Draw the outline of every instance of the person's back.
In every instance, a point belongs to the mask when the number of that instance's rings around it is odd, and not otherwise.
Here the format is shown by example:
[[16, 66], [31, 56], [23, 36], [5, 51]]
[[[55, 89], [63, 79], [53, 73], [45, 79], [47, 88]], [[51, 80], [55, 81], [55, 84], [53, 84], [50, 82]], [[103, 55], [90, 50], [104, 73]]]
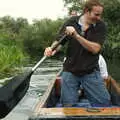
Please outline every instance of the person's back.
[[[120, 94], [120, 87], [119, 83], [115, 82], [117, 81], [111, 77], [108, 73], [107, 64], [103, 56], [100, 54], [99, 57], [99, 61], [98, 61], [101, 75], [104, 80], [106, 86], [110, 93], [111, 93], [111, 87], [115, 90], [115, 94], [116, 92], [119, 96]], [[120, 102], [119, 101], [119, 103], [120, 103]]]
[[101, 76], [104, 80], [108, 78], [108, 74], [107, 65], [105, 60], [103, 56], [100, 54], [99, 56], [98, 65], [99, 63], [100, 72]]

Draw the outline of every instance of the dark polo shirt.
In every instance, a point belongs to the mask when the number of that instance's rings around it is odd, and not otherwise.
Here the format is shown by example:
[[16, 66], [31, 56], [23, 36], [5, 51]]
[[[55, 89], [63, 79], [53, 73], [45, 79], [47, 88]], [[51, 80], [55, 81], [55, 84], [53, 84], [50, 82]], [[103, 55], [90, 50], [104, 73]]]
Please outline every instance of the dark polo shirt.
[[[68, 44], [66, 55], [66, 59], [63, 65], [64, 67], [64, 71], [72, 72], [75, 75], [79, 76], [91, 73], [92, 72], [96, 69], [100, 70], [99, 69], [98, 61], [99, 57], [99, 52], [98, 54], [94, 54], [86, 49], [75, 39], [71, 36], [67, 36], [63, 41], [61, 44], [63, 45], [67, 42], [68, 42], [67, 46]], [[105, 24], [101, 21], [98, 21], [95, 25], [91, 24], [89, 28], [84, 33], [81, 31], [81, 27], [78, 23], [80, 16], [75, 16], [71, 18], [65, 22], [61, 29], [57, 38], [59, 40], [64, 33], [65, 27], [68, 26], [73, 26], [80, 35], [81, 35], [88, 40], [94, 42], [98, 43], [102, 45], [104, 43], [106, 30]]]

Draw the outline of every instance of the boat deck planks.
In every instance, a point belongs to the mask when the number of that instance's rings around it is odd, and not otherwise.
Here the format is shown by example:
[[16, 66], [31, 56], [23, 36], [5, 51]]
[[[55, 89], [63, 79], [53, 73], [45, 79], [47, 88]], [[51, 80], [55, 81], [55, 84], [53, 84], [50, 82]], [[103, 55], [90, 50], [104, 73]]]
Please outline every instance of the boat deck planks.
[[111, 116], [116, 115], [120, 115], [120, 108], [116, 107], [118, 108], [101, 108], [97, 109], [100, 111], [92, 111], [91, 109], [91, 112], [86, 109], [88, 108], [58, 108], [60, 109], [56, 108], [46, 108], [38, 109], [40, 110], [36, 112], [36, 115], [50, 115], [61, 116], [59, 115], [66, 116], [89, 116], [96, 115], [94, 116], [100, 115], [98, 116], [113, 115]]

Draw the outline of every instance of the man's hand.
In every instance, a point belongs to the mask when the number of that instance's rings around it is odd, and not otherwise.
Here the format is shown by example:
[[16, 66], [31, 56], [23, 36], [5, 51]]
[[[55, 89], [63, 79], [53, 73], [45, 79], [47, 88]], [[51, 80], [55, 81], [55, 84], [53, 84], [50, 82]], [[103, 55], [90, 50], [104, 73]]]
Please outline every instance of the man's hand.
[[73, 26], [67, 26], [65, 32], [67, 35], [71, 35], [76, 36], [78, 34]]
[[44, 55], [48, 57], [53, 56], [56, 52], [56, 50], [54, 50], [52, 51], [51, 47], [47, 47], [44, 52]]

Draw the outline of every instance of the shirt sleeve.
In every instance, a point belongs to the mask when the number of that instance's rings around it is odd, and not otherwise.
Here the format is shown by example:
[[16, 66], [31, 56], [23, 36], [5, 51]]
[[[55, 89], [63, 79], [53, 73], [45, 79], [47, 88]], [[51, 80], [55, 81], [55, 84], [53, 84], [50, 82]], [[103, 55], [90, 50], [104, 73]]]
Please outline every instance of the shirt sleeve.
[[97, 24], [96, 25], [94, 29], [94, 32], [92, 33], [94, 33], [91, 38], [91, 40], [100, 44], [101, 45], [103, 45], [104, 42], [106, 37], [106, 27], [104, 23], [102, 22], [101, 22]]
[[[56, 40], [59, 41], [65, 33], [66, 26], [71, 26], [75, 19], [75, 17], [72, 17], [70, 18], [66, 21], [64, 23], [60, 29], [56, 36]], [[69, 36], [66, 36], [62, 42], [61, 41], [61, 45], [63, 45], [69, 40]]]

